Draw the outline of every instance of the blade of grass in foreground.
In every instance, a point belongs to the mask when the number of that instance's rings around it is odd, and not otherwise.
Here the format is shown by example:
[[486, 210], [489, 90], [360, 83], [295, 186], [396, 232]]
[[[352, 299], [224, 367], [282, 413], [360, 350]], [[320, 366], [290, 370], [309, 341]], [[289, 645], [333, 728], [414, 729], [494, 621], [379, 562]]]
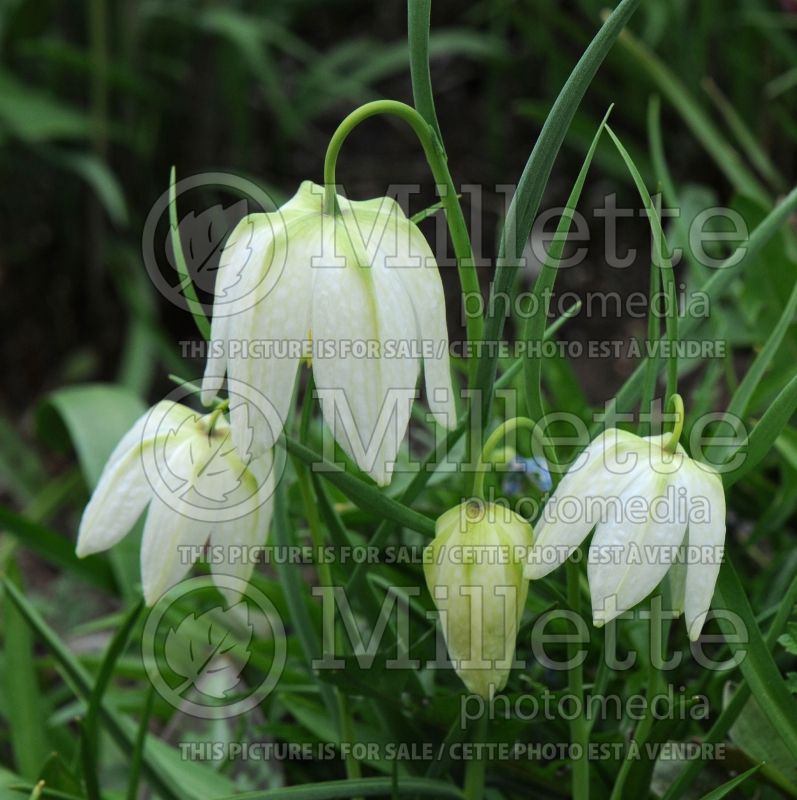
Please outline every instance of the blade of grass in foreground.
[[741, 652], [743, 656], [740, 667], [746, 681], [760, 708], [797, 762], [797, 701], [789, 690], [760, 632], [737, 572], [726, 554], [717, 583], [717, 599], [721, 606], [737, 615], [747, 636], [747, 643], [739, 642], [738, 632], [735, 625], [725, 617], [717, 617], [720, 627], [727, 636], [726, 640], [733, 653]]
[[169, 196], [169, 220], [173, 254], [178, 273], [181, 280], [180, 286], [198, 330], [205, 340], [210, 339], [210, 324], [203, 308], [198, 299], [194, 285], [187, 266], [182, 245], [180, 231], [177, 218], [176, 197], [176, 171], [173, 165], [170, 173]]
[[[147, 736], [148, 746], [144, 756], [144, 771], [153, 788], [166, 800], [208, 800], [224, 792], [224, 787], [231, 787], [231, 782], [202, 765], [185, 763], [180, 760], [180, 754], [153, 737]], [[3, 588], [29, 625], [43, 641], [67, 676], [70, 683], [84, 700], [88, 701], [92, 688], [92, 678], [22, 593], [7, 580], [2, 580]], [[131, 721], [103, 702], [100, 708], [100, 717], [104, 725], [123, 752], [132, 752], [137, 731]]]
[[311, 785], [252, 792], [234, 795], [220, 800], [349, 800], [353, 797], [386, 797], [391, 795], [406, 796], [419, 796], [441, 798], [453, 798], [461, 800], [464, 796], [458, 788], [444, 782], [425, 778], [399, 778], [395, 781], [391, 778], [366, 778], [357, 780], [342, 780], [322, 782]]
[[677, 390], [678, 358], [676, 346], [678, 342], [678, 301], [672, 263], [669, 254], [669, 247], [661, 225], [660, 214], [654, 204], [640, 173], [626, 149], [611, 128], [607, 125], [607, 132], [621, 155], [632, 177], [646, 210], [651, 229], [652, 239], [656, 244], [656, 251], [654, 255], [654, 263], [657, 259], [661, 274], [661, 279], [668, 301], [666, 324], [666, 336], [670, 351], [667, 358], [667, 379], [666, 398], [671, 397]]
[[722, 476], [726, 490], [756, 466], [771, 450], [777, 438], [786, 426], [797, 407], [797, 375], [795, 375], [783, 389], [769, 406], [749, 435], [731, 454], [726, 460], [726, 463], [740, 451], [746, 452], [746, 456], [738, 469], [726, 472]]
[[[640, 0], [622, 0], [598, 32], [577, 64], [555, 102], [530, 155], [509, 208], [501, 238], [495, 275], [490, 290], [490, 299], [486, 308], [496, 308], [495, 299], [507, 294], [522, 263], [521, 257], [555, 160], [574, 115], [595, 74], [622, 30], [638, 7]], [[488, 347], [479, 362], [476, 385], [476, 397], [481, 409], [481, 429], [488, 424], [497, 367], [497, 350]], [[487, 319], [484, 337], [488, 343], [497, 343], [501, 338], [506, 318], [501, 314], [494, 314]]]
[[[556, 279], [560, 262], [575, 211], [577, 207], [594, 155], [612, 109], [610, 108], [605, 115], [596, 132], [572, 189], [548, 252], [533, 288], [533, 294], [537, 302], [533, 305], [534, 311], [527, 319], [524, 335], [527, 344], [538, 344], [543, 341], [549, 308], [549, 301]], [[544, 416], [544, 407], [541, 389], [542, 357], [541, 353], [531, 351], [524, 363], [524, 375], [527, 410], [530, 418], [536, 422]]]

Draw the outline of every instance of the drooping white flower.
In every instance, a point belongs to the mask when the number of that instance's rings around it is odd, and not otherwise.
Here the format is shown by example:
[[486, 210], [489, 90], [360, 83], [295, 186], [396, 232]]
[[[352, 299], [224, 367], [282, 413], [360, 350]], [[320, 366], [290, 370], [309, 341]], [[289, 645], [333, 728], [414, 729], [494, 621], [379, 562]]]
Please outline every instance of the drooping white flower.
[[[422, 362], [428, 403], [438, 422], [450, 428], [455, 423], [443, 286], [431, 249], [421, 233], [390, 197], [358, 202], [338, 196], [340, 214], [323, 214], [321, 187], [305, 181], [295, 196], [275, 213], [250, 215], [239, 223], [224, 248], [217, 277], [211, 335], [212, 347], [202, 386], [206, 404], [221, 388], [224, 376], [253, 388], [268, 399], [284, 424], [291, 406], [299, 363], [310, 359], [324, 420], [345, 452], [379, 484], [386, 485], [407, 426]], [[272, 447], [280, 432], [253, 420], [255, 451]], [[245, 435], [244, 406], [230, 411], [234, 440]], [[243, 353], [242, 342], [259, 344], [258, 352]]]
[[79, 558], [108, 549], [125, 537], [146, 508], [141, 554], [141, 575], [145, 600], [149, 606], [185, 575], [207, 541], [214, 547], [213, 574], [231, 575], [247, 582], [255, 565], [254, 548], [265, 543], [272, 511], [273, 481], [269, 454], [256, 461], [244, 460], [233, 445], [228, 421], [218, 414], [199, 415], [187, 406], [171, 401], [161, 401], [140, 418], [116, 446], [82, 515], [76, 549]]
[[428, 589], [440, 614], [440, 621], [449, 654], [457, 673], [471, 692], [490, 698], [506, 684], [513, 660], [518, 629], [528, 591], [528, 582], [523, 575], [523, 553], [532, 546], [533, 529], [527, 521], [504, 506], [470, 501], [449, 510], [437, 520], [435, 538], [424, 550], [424, 571]]
[[[673, 598], [677, 610], [683, 610], [690, 639], [697, 640], [708, 612], [721, 563], [725, 536], [725, 498], [721, 478], [714, 469], [690, 458], [679, 444], [672, 454], [664, 448], [670, 436], [641, 437], [613, 428], [597, 437], [571, 467], [546, 505], [524, 573], [530, 580], [543, 577], [565, 561], [595, 527], [588, 558], [588, 574], [595, 625], [603, 624], [640, 603], [660, 582], [673, 567], [673, 588], [681, 595]], [[685, 581], [680, 579], [685, 564]]]

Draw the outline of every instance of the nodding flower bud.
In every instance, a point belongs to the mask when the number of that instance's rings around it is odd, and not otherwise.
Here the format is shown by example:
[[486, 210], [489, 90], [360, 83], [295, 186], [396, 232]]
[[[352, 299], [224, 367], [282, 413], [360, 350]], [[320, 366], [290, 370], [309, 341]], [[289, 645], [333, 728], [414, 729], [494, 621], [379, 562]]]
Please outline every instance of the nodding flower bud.
[[475, 500], [470, 500], [446, 512], [437, 520], [435, 538], [426, 548], [424, 554], [424, 571], [427, 585], [436, 605], [449, 654], [454, 667], [469, 691], [488, 699], [505, 686], [513, 660], [518, 629], [528, 590], [528, 583], [523, 574], [523, 565], [533, 541], [533, 529], [525, 519], [503, 506]]

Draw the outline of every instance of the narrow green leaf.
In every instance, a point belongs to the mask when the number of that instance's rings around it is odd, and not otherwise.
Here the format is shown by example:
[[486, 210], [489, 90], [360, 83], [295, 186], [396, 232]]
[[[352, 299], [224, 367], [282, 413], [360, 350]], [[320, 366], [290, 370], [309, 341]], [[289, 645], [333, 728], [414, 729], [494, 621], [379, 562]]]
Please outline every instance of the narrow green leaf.
[[751, 398], [779, 347], [797, 312], [797, 282], [788, 299], [783, 312], [764, 345], [747, 371], [728, 405], [727, 413], [740, 417], [745, 415]]
[[137, 800], [138, 792], [141, 774], [144, 761], [144, 752], [146, 744], [149, 724], [154, 704], [155, 692], [154, 686], [150, 685], [146, 695], [144, 706], [142, 710], [137, 733], [135, 739], [133, 751], [128, 768], [128, 781], [127, 800]]
[[[742, 277], [766, 244], [781, 227], [797, 207], [797, 188], [795, 188], [762, 220], [749, 237], [697, 290], [706, 295], [710, 301], [717, 301], [735, 279]], [[644, 359], [617, 393], [612, 406], [616, 412], [630, 411], [639, 396], [644, 376], [645, 364]], [[684, 338], [697, 328], [700, 321], [693, 316], [688, 315], [681, 320], [680, 335]]]
[[763, 638], [735, 568], [726, 554], [717, 582], [717, 598], [720, 606], [731, 611], [738, 616], [746, 633], [747, 642], [738, 642], [735, 627], [727, 618], [717, 618], [722, 630], [733, 635], [727, 640], [732, 653], [740, 652], [744, 657], [740, 665], [742, 673], [760, 707], [795, 759], [797, 759], [797, 700], [791, 695]]
[[342, 468], [325, 460], [321, 456], [297, 441], [285, 436], [281, 441], [289, 452], [311, 467], [317, 474], [335, 485], [349, 497], [357, 506], [378, 516], [430, 536], [434, 535], [434, 521], [403, 504], [384, 495], [380, 491], [354, 476], [349, 474]]
[[394, 791], [400, 796], [424, 796], [440, 798], [456, 798], [460, 800], [465, 797], [458, 788], [450, 784], [440, 781], [421, 778], [399, 778], [394, 785], [393, 778], [365, 778], [356, 780], [344, 780], [321, 782], [312, 785], [283, 788], [238, 794], [221, 800], [347, 800], [354, 797], [381, 797], [388, 796]]
[[732, 452], [727, 461], [734, 457], [738, 451], [746, 451], [746, 457], [737, 469], [723, 473], [723, 481], [727, 489], [747, 474], [770, 452], [776, 440], [797, 408], [797, 375], [795, 375], [781, 391], [762, 416], [760, 420], [742, 444]]
[[[521, 264], [521, 257], [555, 160], [574, 115], [595, 74], [622, 30], [638, 7], [640, 0], [622, 0], [596, 35], [572, 72], [555, 102], [530, 155], [519, 181], [517, 190], [510, 205], [500, 243], [495, 276], [491, 285], [489, 307], [495, 307], [494, 299], [508, 293]], [[476, 382], [477, 398], [480, 403], [482, 427], [488, 422], [497, 367], [497, 350], [484, 354], [479, 363]], [[505, 316], [494, 313], [487, 321], [485, 335], [486, 342], [499, 342], [503, 332]]]
[[758, 764], [706, 794], [700, 800], [720, 800], [747, 780], [760, 769], [762, 765]]
[[124, 649], [143, 608], [143, 600], [139, 600], [130, 610], [116, 632], [109, 645], [98, 672], [95, 678], [82, 728], [81, 750], [84, 766], [84, 775], [89, 800], [98, 800], [101, 796], [97, 771], [99, 764], [98, 752], [99, 742], [98, 719], [104, 694], [110, 682], [117, 661]]
[[[231, 789], [232, 785], [227, 779], [201, 764], [184, 762], [177, 751], [149, 735], [143, 769], [153, 788], [167, 800], [184, 800], [189, 797], [195, 800], [211, 800]], [[9, 597], [31, 627], [49, 649], [74, 688], [84, 700], [88, 701], [93, 683], [92, 678], [22, 593], [6, 580], [2, 580], [3, 586]], [[103, 701], [100, 716], [102, 722], [123, 752], [130, 752], [134, 746], [137, 728], [129, 720]]]
[[107, 561], [99, 556], [92, 556], [85, 559], [78, 559], [74, 551], [74, 546], [70, 540], [42, 525], [34, 522], [4, 506], [0, 506], [0, 528], [12, 535], [23, 545], [41, 556], [50, 563], [63, 569], [100, 588], [113, 592], [116, 587], [116, 581]]
[[199, 302], [193, 282], [188, 269], [183, 250], [177, 216], [176, 199], [176, 171], [173, 165], [170, 172], [169, 197], [169, 219], [174, 260], [181, 279], [181, 286], [190, 312], [200, 333], [205, 340], [210, 339], [210, 324], [202, 306]]
[[[705, 744], [712, 744], [722, 741], [739, 715], [745, 707], [750, 696], [750, 686], [744, 681], [738, 688], [730, 701], [724, 708], [702, 740]], [[774, 647], [790, 616], [797, 599], [797, 576], [792, 581], [765, 636], [766, 647], [771, 651]], [[707, 762], [698, 758], [686, 765], [677, 778], [668, 788], [661, 800], [674, 800], [683, 796], [692, 782]]]
[[[49, 753], [48, 737], [45, 726], [46, 708], [40, 688], [34, 663], [32, 634], [24, 619], [6, 594], [2, 599], [3, 617], [3, 645], [4, 667], [2, 677], [2, 686], [7, 706], [6, 712], [8, 720], [12, 722], [8, 727], [9, 741], [13, 752], [16, 769], [22, 777], [36, 781], [40, 776], [40, 771]], [[13, 559], [8, 566], [9, 578], [18, 583], [20, 579], [16, 565]]]
[[655, 245], [654, 252], [654, 260], [658, 259], [662, 282], [668, 301], [668, 310], [666, 322], [666, 336], [670, 351], [667, 360], [667, 385], [666, 394], [669, 399], [677, 390], [678, 357], [676, 347], [678, 340], [678, 301], [672, 262], [669, 256], [669, 247], [661, 225], [660, 212], [655, 206], [639, 171], [627, 151], [611, 128], [607, 124], [607, 132], [620, 153], [630, 173], [647, 213]]
[[[312, 667], [313, 660], [321, 657], [323, 652], [320, 638], [314, 627], [305, 601], [309, 593], [300, 571], [296, 570], [295, 566], [279, 559], [276, 570], [287, 604], [291, 622], [303, 651], [309, 675], [313, 677], [330, 718], [335, 719], [337, 714], [337, 704], [331, 687], [317, 678]], [[280, 484], [276, 489], [274, 499], [274, 523], [272, 527], [274, 543], [287, 552], [295, 543], [287, 510], [284, 485]]]
[[442, 142], [442, 136], [436, 114], [429, 65], [429, 43], [431, 0], [408, 0], [408, 38], [411, 80], [415, 108], [434, 130], [438, 140]]
[[706, 77], [703, 81], [703, 87], [722, 115], [727, 125], [750, 162], [771, 185], [779, 190], [783, 190], [785, 186], [782, 176], [765, 150], [758, 141], [742, 117], [712, 78]]
[[[524, 337], [528, 344], [541, 343], [544, 337], [549, 308], [550, 298], [558, 272], [559, 263], [563, 253], [570, 228], [594, 155], [612, 109], [610, 107], [597, 129], [572, 189], [556, 231], [550, 250], [546, 255], [542, 268], [534, 284], [533, 292], [536, 302], [533, 306], [534, 312], [527, 319]], [[542, 356], [536, 353], [525, 359], [524, 374], [528, 415], [533, 420], [539, 420], [545, 415], [541, 388]]]
[[771, 204], [769, 194], [756, 177], [744, 164], [736, 151], [722, 135], [710, 118], [668, 66], [642, 42], [626, 31], [620, 37], [620, 42], [638, 65], [643, 68], [664, 96], [668, 98], [707, 153], [724, 173], [736, 190], [766, 207]]

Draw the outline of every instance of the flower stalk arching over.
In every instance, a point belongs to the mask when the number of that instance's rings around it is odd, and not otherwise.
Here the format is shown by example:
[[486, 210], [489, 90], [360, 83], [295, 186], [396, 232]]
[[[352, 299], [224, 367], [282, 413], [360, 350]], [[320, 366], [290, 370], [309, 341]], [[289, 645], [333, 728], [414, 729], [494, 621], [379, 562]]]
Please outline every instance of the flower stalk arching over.
[[[540, 579], [565, 562], [594, 527], [588, 558], [588, 575], [595, 625], [602, 625], [634, 607], [655, 589], [669, 572], [675, 609], [684, 612], [689, 639], [698, 639], [709, 609], [722, 559], [725, 535], [725, 497], [721, 478], [713, 468], [690, 458], [677, 442], [680, 422], [675, 433], [643, 438], [618, 429], [609, 429], [594, 439], [569, 470], [549, 500], [524, 572], [528, 579]], [[685, 499], [686, 515], [677, 500], [678, 495]], [[703, 513], [692, 514], [693, 507], [700, 505]], [[601, 519], [595, 520], [592, 512], [599, 508]]]
[[[407, 427], [422, 362], [428, 403], [438, 423], [450, 428], [456, 422], [442, 281], [432, 251], [422, 234], [390, 197], [356, 202], [338, 196], [338, 214], [323, 213], [324, 188], [305, 181], [295, 196], [275, 213], [249, 215], [235, 228], [223, 252], [216, 283], [216, 298], [232, 294], [239, 298], [212, 319], [211, 340], [221, 345], [208, 360], [202, 385], [202, 401], [208, 404], [221, 388], [225, 375], [267, 397], [284, 423], [289, 413], [299, 365], [310, 356], [315, 384], [325, 421], [346, 453], [381, 486], [387, 484]], [[248, 416], [246, 402], [231, 409], [231, 424], [235, 443], [245, 440], [253, 427], [255, 453], [271, 448], [280, 433]], [[256, 359], [232, 355], [229, 343], [241, 340], [285, 345]], [[365, 355], [353, 344], [366, 343]]]
[[424, 573], [428, 589], [436, 605], [448, 651], [457, 673], [469, 691], [488, 699], [505, 687], [512, 666], [518, 630], [528, 592], [528, 581], [524, 578], [522, 557], [518, 555], [532, 547], [533, 529], [525, 519], [502, 505], [469, 500], [447, 511], [437, 520], [435, 538], [424, 550]]
[[147, 508], [141, 551], [141, 576], [145, 601], [151, 607], [160, 596], [184, 577], [204, 544], [209, 541], [224, 557], [212, 559], [212, 574], [232, 576], [244, 582], [250, 578], [255, 563], [250, 551], [266, 542], [272, 512], [273, 464], [270, 452], [257, 460], [244, 459], [232, 443], [229, 423], [218, 409], [204, 416], [175, 401], [161, 401], [144, 414], [121, 439], [105, 466], [81, 519], [76, 550], [79, 558], [109, 549], [125, 537]]

